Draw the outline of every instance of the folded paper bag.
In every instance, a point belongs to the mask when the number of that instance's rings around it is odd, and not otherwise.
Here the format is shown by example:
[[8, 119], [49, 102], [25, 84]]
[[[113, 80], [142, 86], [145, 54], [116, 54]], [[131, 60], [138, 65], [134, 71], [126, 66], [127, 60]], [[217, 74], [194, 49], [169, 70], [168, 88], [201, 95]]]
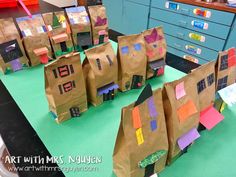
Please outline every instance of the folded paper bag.
[[68, 40], [68, 35], [65, 33], [61, 33], [63, 34], [56, 35], [52, 37], [53, 41], [56, 43], [60, 43]]

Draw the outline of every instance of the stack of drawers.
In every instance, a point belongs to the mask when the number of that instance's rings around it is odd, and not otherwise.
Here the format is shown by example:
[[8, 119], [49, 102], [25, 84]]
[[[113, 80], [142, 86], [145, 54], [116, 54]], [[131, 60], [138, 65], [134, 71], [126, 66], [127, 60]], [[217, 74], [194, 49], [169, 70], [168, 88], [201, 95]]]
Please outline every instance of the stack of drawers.
[[216, 59], [219, 51], [224, 49], [226, 44], [227, 39], [231, 30], [232, 23], [233, 23], [235, 14], [226, 12], [189, 5], [175, 2], [171, 1], [161, 0], [152, 0], [149, 22], [149, 28], [157, 26], [163, 26], [166, 36], [168, 47], [168, 52], [172, 53], [180, 57], [187, 58], [194, 58], [195, 62], [198, 62], [199, 64], [203, 64], [209, 61]]

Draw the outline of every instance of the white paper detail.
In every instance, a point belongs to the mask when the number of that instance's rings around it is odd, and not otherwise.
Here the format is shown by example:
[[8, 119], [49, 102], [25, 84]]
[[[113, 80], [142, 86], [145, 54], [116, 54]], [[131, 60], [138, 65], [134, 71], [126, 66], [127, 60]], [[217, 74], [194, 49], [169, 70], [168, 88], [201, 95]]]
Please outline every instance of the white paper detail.
[[220, 96], [226, 104], [230, 106], [230, 107], [234, 104], [236, 103], [236, 83], [234, 84], [233, 84], [225, 88], [218, 91], [218, 92]]

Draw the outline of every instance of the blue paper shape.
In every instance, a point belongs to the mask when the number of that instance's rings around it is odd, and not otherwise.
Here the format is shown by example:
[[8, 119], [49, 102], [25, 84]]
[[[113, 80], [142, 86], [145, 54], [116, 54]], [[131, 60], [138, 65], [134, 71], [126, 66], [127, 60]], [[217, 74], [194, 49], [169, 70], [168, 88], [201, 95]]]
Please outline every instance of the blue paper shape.
[[151, 130], [154, 131], [157, 129], [157, 121], [156, 120], [152, 120], [150, 123], [151, 127]]
[[129, 49], [128, 46], [125, 46], [121, 48], [122, 55], [123, 54], [128, 54], [129, 53]]
[[139, 43], [135, 44], [134, 43], [134, 48], [136, 51], [140, 51], [141, 49], [141, 44]]
[[98, 89], [98, 94], [99, 96], [105, 94], [109, 93], [109, 91], [115, 90], [119, 88], [120, 87], [116, 84], [110, 84], [108, 85]]

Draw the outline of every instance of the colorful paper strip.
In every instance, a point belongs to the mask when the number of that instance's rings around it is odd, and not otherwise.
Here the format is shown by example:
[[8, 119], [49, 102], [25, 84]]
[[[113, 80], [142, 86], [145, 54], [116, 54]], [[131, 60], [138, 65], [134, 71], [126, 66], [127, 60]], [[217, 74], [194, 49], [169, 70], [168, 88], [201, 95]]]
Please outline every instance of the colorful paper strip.
[[138, 145], [140, 145], [144, 143], [144, 139], [142, 131], [142, 128], [140, 128], [136, 130], [136, 136]]
[[135, 109], [132, 110], [133, 126], [136, 130], [137, 129], [142, 127], [140, 113], [139, 109], [137, 106], [133, 108]]
[[187, 118], [188, 118], [194, 114], [197, 113], [197, 107], [196, 109], [195, 105], [192, 100], [189, 100], [189, 101], [180, 107], [177, 111], [177, 112], [180, 122], [183, 122], [187, 120]]
[[179, 138], [177, 141], [178, 144], [180, 149], [183, 150], [188, 146], [194, 141], [200, 137], [200, 135], [197, 130], [198, 129], [194, 128], [192, 129], [188, 132]]

